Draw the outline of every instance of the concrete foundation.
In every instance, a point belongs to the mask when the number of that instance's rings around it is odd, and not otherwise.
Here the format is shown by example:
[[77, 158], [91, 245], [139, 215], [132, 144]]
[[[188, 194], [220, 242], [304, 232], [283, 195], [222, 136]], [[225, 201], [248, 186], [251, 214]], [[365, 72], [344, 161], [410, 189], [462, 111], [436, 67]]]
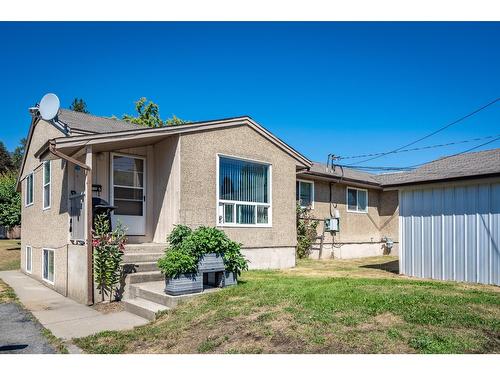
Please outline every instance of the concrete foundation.
[[[395, 243], [390, 252], [386, 249], [384, 242], [378, 242], [376, 243], [360, 243], [338, 244], [324, 244], [321, 256], [321, 259], [328, 259], [332, 258], [341, 259], [349, 259], [387, 255], [398, 255], [398, 243]], [[311, 252], [309, 256], [312, 259], [319, 259], [319, 248], [314, 248]]]
[[243, 255], [249, 262], [249, 269], [283, 269], [295, 267], [295, 247], [271, 247], [269, 248], [243, 248], [241, 251]]

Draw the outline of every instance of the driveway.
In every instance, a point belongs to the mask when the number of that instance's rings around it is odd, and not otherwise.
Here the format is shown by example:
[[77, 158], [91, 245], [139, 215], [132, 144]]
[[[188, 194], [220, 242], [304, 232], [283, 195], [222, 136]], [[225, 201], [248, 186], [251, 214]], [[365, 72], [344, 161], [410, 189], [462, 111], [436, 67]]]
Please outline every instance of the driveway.
[[41, 334], [42, 326], [31, 317], [30, 313], [26, 311], [16, 303], [5, 303], [0, 305], [0, 354], [36, 354], [55, 353], [54, 348], [50, 345], [45, 337]]

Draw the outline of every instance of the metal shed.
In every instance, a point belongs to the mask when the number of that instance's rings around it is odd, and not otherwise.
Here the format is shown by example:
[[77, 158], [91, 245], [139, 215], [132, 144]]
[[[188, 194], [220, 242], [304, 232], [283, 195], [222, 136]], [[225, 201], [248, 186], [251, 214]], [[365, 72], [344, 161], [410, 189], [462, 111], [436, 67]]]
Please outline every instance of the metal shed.
[[399, 198], [400, 206], [399, 228], [400, 248], [400, 272], [407, 275], [426, 278], [472, 282], [500, 285], [500, 182], [469, 183], [449, 183], [445, 186], [435, 187], [424, 187], [412, 186], [401, 189]]

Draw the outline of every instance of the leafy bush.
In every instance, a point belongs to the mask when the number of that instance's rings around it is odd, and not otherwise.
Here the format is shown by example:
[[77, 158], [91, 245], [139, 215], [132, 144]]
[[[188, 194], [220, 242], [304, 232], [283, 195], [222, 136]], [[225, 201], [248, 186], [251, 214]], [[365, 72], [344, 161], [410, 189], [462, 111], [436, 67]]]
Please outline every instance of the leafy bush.
[[167, 238], [167, 240], [170, 245], [171, 249], [179, 248], [185, 238], [189, 236], [192, 232], [191, 228], [185, 225], [175, 225], [174, 228], [170, 234]]
[[21, 224], [21, 194], [16, 190], [17, 178], [15, 172], [7, 172], [0, 175], [0, 224], [10, 228]]
[[95, 220], [95, 229], [93, 232], [93, 238], [92, 242], [93, 246], [94, 264], [94, 279], [101, 294], [102, 301], [104, 301], [105, 294], [109, 294], [110, 302], [116, 293], [115, 286], [119, 283], [122, 269], [121, 264], [126, 238], [124, 229], [119, 222], [117, 226], [112, 232], [110, 229], [109, 222], [105, 214], [97, 216]]
[[190, 273], [197, 272], [197, 259], [195, 258], [189, 253], [185, 251], [181, 248], [173, 248], [166, 252], [165, 256], [164, 256], [158, 260], [158, 266], [165, 275], [169, 277], [173, 278], [183, 273]]
[[317, 231], [318, 221], [312, 219], [309, 208], [301, 208], [299, 204], [297, 204], [296, 213], [297, 217], [296, 221], [297, 229], [297, 245], [296, 254], [299, 259], [306, 258], [310, 253], [311, 247], [317, 235]]
[[163, 273], [168, 277], [174, 277], [180, 274], [185, 273], [197, 272], [198, 262], [203, 255], [210, 253], [215, 253], [223, 257], [225, 269], [235, 273], [238, 277], [243, 270], [248, 270], [248, 261], [241, 255], [241, 245], [229, 239], [225, 233], [217, 228], [209, 227], [200, 227], [192, 232], [188, 227], [181, 225], [177, 225], [168, 238], [169, 246], [166, 250], [166, 254], [158, 262], [158, 266]]

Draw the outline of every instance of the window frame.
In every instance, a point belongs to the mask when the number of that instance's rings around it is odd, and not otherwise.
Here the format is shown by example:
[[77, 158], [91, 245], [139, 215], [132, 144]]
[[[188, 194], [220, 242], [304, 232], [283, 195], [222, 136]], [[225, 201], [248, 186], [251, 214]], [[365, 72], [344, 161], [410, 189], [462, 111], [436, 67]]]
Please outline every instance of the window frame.
[[[41, 261], [42, 267], [42, 273], [41, 271], [42, 280], [52, 285], [54, 285], [55, 281], [55, 274], [56, 274], [55, 269], [55, 249], [49, 248], [42, 248], [42, 263]], [[53, 254], [53, 278], [54, 280], [51, 281], [51, 280], [45, 278], [44, 272], [45, 264], [45, 259], [44, 255], [45, 251], [54, 253]]]
[[[272, 227], [272, 164], [269, 162], [231, 155], [220, 153], [216, 153], [216, 216], [215, 221], [217, 227], [260, 228], [267, 228]], [[219, 199], [219, 180], [220, 158], [225, 158], [260, 164], [268, 166], [268, 191], [269, 203], [238, 201]], [[255, 224], [240, 224], [236, 223], [236, 205], [246, 205], [255, 206]], [[234, 222], [232, 223], [219, 222], [221, 207], [225, 207], [220, 204], [233, 204], [233, 216]], [[268, 223], [257, 223], [257, 206], [261, 206], [268, 207]], [[223, 209], [222, 210], [222, 216], [225, 216]]]
[[[25, 271], [30, 274], [32, 273], [32, 267], [33, 255], [32, 246], [27, 245], [25, 248], [26, 252], [26, 258]], [[30, 261], [28, 264], [28, 250], [29, 248], [30, 256]], [[28, 265], [29, 263], [29, 267], [28, 269]]]
[[[367, 214], [368, 212], [369, 207], [368, 198], [368, 189], [353, 187], [347, 186], [346, 189], [346, 211], [352, 213]], [[349, 190], [356, 190], [356, 210], [349, 209]], [[366, 193], [366, 210], [359, 210], [359, 203], [358, 192], [362, 191]]]
[[[25, 207], [28, 207], [33, 205], [34, 203], [34, 174], [32, 170], [26, 177], [26, 184], [25, 203]], [[31, 202], [28, 202], [28, 193], [29, 189], [28, 180], [31, 179]]]
[[312, 185], [311, 190], [312, 188], [311, 201], [311, 205], [309, 206], [304, 206], [301, 204], [300, 203], [300, 207], [304, 209], [310, 207], [310, 209], [314, 209], [315, 191], [315, 185], [313, 180], [297, 179], [295, 180], [299, 182], [299, 203], [300, 201], [300, 184], [301, 182], [308, 183]]
[[[51, 201], [52, 203], [51, 194], [51, 180], [52, 170], [50, 160], [48, 160], [43, 162], [42, 190], [43, 200], [43, 210], [47, 210], [51, 208]], [[45, 178], [46, 170], [45, 166], [48, 162], [49, 168], [49, 182], [45, 184]], [[46, 206], [45, 192], [45, 189], [48, 185], [49, 193], [49, 204], [50, 205]]]

